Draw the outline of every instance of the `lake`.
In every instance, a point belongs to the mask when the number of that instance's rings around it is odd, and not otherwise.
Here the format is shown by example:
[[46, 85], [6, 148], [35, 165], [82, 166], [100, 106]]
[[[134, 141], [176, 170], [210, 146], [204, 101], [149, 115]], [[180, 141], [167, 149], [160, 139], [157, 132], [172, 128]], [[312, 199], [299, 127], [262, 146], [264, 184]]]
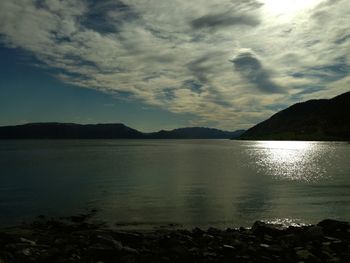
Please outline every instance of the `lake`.
[[315, 223], [326, 218], [350, 221], [350, 143], [322, 142], [253, 141], [207, 140], [24, 140], [0, 141], [0, 225], [7, 226], [30, 221], [41, 214], [51, 217], [76, 215], [97, 208], [96, 219], [105, 221], [112, 226], [123, 226], [147, 228], [171, 224], [179, 224], [185, 227], [226, 227], [249, 226], [256, 220], [282, 223], [287, 225]]

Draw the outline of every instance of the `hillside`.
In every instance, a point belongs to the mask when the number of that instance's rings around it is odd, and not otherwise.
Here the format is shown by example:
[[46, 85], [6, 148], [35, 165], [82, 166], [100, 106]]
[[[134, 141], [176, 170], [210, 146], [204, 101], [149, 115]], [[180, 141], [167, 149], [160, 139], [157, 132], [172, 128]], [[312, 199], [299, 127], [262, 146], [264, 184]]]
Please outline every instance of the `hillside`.
[[189, 128], [182, 128], [176, 129], [169, 131], [162, 130], [158, 132], [154, 133], [150, 133], [148, 136], [152, 138], [163, 139], [221, 139], [236, 138], [240, 136], [244, 131], [245, 130], [238, 130], [233, 132], [218, 130], [218, 129], [198, 127], [191, 127]]
[[0, 127], [0, 138], [3, 139], [104, 139], [127, 138], [133, 139], [136, 138], [143, 138], [143, 133], [128, 127], [123, 124], [87, 124], [85, 125], [69, 123], [31, 123], [22, 125]]
[[247, 130], [239, 139], [248, 140], [335, 140], [339, 141], [344, 140], [350, 140], [350, 92], [347, 92], [331, 99], [312, 100], [296, 104], [288, 108], [277, 113], [270, 118]]
[[196, 127], [190, 128], [182, 128], [169, 131], [162, 131], [151, 133], [144, 133], [128, 127], [123, 124], [88, 124], [84, 125], [71, 123], [30, 123], [22, 125], [0, 127], [0, 139], [120, 139], [124, 138], [125, 139], [225, 139], [239, 136], [244, 132], [240, 130], [234, 132], [222, 131], [217, 129]]

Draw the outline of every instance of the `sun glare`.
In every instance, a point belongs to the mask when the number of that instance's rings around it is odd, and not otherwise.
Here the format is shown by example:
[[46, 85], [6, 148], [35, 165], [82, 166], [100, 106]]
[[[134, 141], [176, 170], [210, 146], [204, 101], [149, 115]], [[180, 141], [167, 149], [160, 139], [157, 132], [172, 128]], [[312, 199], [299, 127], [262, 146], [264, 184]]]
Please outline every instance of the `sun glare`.
[[303, 150], [309, 147], [311, 144], [310, 142], [302, 141], [260, 141], [259, 143], [261, 147], [262, 147], [270, 149], [292, 150]]
[[319, 3], [323, 1], [321, 0], [261, 0], [264, 4], [264, 8], [266, 12], [270, 15], [288, 17], [294, 16], [315, 6]]
[[266, 172], [277, 178], [292, 180], [296, 180], [309, 181], [318, 179], [325, 173], [318, 165], [317, 161], [319, 156], [316, 144], [312, 142], [296, 141], [261, 141], [256, 144], [257, 149], [256, 152], [259, 157], [256, 162], [258, 166], [260, 166]]

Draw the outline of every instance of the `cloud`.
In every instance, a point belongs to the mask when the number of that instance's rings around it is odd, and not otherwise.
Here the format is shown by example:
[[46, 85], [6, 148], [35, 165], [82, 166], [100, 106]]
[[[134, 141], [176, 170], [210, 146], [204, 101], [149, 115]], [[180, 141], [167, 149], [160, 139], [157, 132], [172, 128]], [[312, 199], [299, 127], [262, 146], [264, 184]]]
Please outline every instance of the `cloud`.
[[273, 114], [273, 110], [319, 94], [336, 94], [341, 90], [334, 87], [349, 75], [350, 55], [349, 51], [350, 39], [348, 31], [350, 7], [350, 1], [345, 0], [331, 1], [314, 0], [319, 4], [294, 14], [272, 15], [264, 0], [214, 0], [210, 1], [198, 0], [187, 1], [179, 0], [104, 0], [2, 0], [0, 4], [0, 44], [12, 48], [20, 48], [33, 54], [43, 67], [50, 68], [61, 81], [82, 87], [94, 89], [130, 100], [136, 100], [145, 105], [153, 105], [173, 112], [195, 116], [193, 122], [229, 129], [246, 128]]
[[246, 79], [251, 83], [255, 85], [260, 91], [268, 93], [278, 93], [282, 92], [282, 88], [280, 87], [271, 80], [270, 73], [264, 68], [262, 64], [252, 53], [248, 52], [242, 52], [233, 59], [232, 62], [236, 71], [237, 71]]
[[210, 82], [210, 75], [215, 73], [218, 67], [216, 67], [215, 62], [216, 64], [216, 60], [215, 58], [220, 55], [220, 52], [215, 52], [213, 53], [208, 53], [187, 63], [186, 66], [195, 78], [196, 77], [198, 81], [204, 84]]
[[216, 14], [211, 14], [205, 15], [199, 18], [197, 18], [191, 21], [191, 25], [194, 29], [209, 28], [215, 28], [233, 26], [237, 25], [237, 26], [241, 25], [250, 26], [256, 26], [259, 24], [259, 20], [255, 17], [241, 14], [242, 15], [233, 15], [228, 12], [224, 12], [226, 13]]
[[139, 18], [139, 14], [128, 5], [122, 1], [118, 0], [114, 0], [96, 1], [88, 0], [88, 10], [83, 17], [81, 23], [86, 28], [93, 30], [102, 34], [114, 33], [118, 33], [122, 27], [123, 24], [128, 23]]

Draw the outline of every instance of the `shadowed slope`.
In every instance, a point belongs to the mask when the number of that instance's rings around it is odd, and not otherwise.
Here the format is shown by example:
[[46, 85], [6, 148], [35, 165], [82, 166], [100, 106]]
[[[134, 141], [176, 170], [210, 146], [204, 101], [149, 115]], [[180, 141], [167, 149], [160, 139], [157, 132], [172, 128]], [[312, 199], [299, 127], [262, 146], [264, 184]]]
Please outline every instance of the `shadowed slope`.
[[87, 124], [85, 125], [69, 123], [32, 123], [21, 125], [0, 127], [0, 139], [120, 139], [124, 138], [125, 139], [226, 139], [240, 136], [243, 132], [242, 130], [231, 132], [208, 128], [195, 127], [191, 128], [182, 128], [169, 131], [162, 131], [151, 133], [144, 133], [128, 127], [123, 124]]
[[348, 92], [328, 100], [324, 99], [318, 100], [312, 100], [305, 102], [296, 104], [288, 108], [277, 113], [267, 120], [260, 123], [246, 131], [240, 138], [246, 140], [350, 140], [350, 92]]

